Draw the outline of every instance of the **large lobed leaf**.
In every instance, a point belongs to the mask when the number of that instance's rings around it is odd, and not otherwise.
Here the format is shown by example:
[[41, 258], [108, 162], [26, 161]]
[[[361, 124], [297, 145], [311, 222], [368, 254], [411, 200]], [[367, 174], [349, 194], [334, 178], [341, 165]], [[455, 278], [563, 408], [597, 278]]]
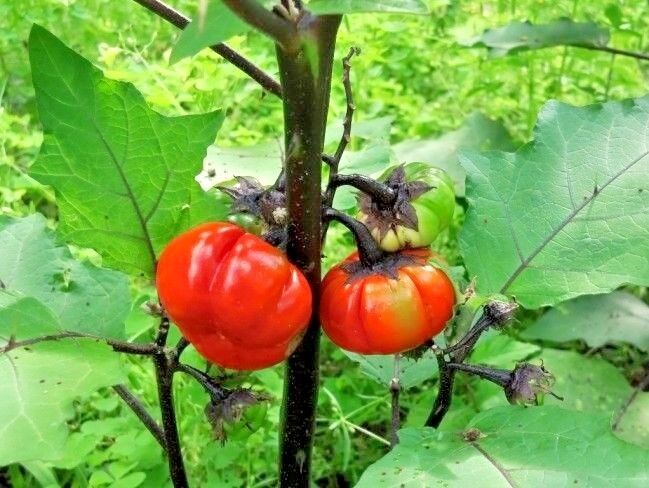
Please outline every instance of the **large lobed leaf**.
[[[405, 390], [419, 385], [428, 379], [432, 378], [437, 376], [438, 372], [437, 360], [432, 352], [428, 350], [421, 358], [415, 359], [407, 357], [401, 357], [396, 372], [399, 379], [401, 388]], [[395, 370], [395, 357], [392, 355], [363, 355], [351, 352], [343, 351], [351, 360], [357, 362], [360, 366], [363, 373], [377, 382], [389, 387], [394, 376]]]
[[463, 196], [465, 191], [465, 181], [466, 173], [458, 161], [458, 155], [460, 151], [465, 149], [486, 150], [498, 150], [509, 151], [514, 149], [514, 145], [508, 132], [501, 122], [495, 121], [478, 112], [473, 112], [460, 127], [437, 138], [402, 141], [392, 147], [399, 163], [416, 162], [424, 162], [445, 170], [451, 177], [455, 184], [455, 191], [458, 196]]
[[482, 153], [466, 152], [460, 161], [467, 171], [467, 198], [470, 205], [462, 232], [460, 245], [469, 274], [476, 277], [478, 289], [482, 294], [501, 293], [515, 296], [522, 305], [532, 308], [553, 304], [582, 295], [608, 292], [625, 283], [649, 285], [649, 97], [601, 104], [578, 108], [555, 102], [548, 103], [541, 112], [533, 141], [514, 153], [492, 152]]
[[586, 486], [591, 487], [610, 486], [641, 487], [649, 485], [649, 452], [618, 439], [610, 433], [608, 416], [592, 412], [578, 412], [548, 406], [535, 408], [513, 407], [500, 407], [478, 414], [462, 432], [440, 432], [425, 428], [400, 430], [400, 444], [387, 455], [369, 468], [360, 479], [356, 488], [445, 486], [450, 488], [472, 486], [504, 487], [521, 486], [528, 488], [554, 486]]
[[42, 343], [0, 354], [0, 466], [30, 460], [53, 460], [62, 456], [68, 429], [65, 421], [73, 416], [72, 401], [81, 395], [124, 381], [124, 375], [120, 368], [118, 356], [107, 346], [90, 340], [68, 340], [59, 342]]
[[[545, 349], [534, 359], [528, 360], [536, 365], [541, 362], [556, 380], [551, 390], [562, 398], [545, 395], [543, 403], [570, 410], [606, 413], [610, 419], [616, 419], [613, 431], [617, 437], [649, 449], [649, 411], [645, 408], [649, 401], [649, 393], [636, 392], [621, 372], [610, 363], [600, 358], [584, 356], [574, 352], [549, 349]], [[502, 334], [479, 342], [471, 358], [471, 363], [484, 363], [509, 369], [532, 354], [539, 352], [537, 347], [515, 341]], [[472, 386], [472, 405], [480, 411], [499, 406], [508, 404], [501, 387], [485, 381], [473, 381]], [[462, 405], [454, 405], [452, 412], [460, 409]]]
[[586, 46], [605, 46], [609, 40], [609, 33], [607, 29], [603, 28], [592, 22], [575, 22], [569, 19], [563, 18], [547, 24], [534, 24], [530, 22], [515, 22], [499, 28], [489, 29], [480, 35], [461, 43], [463, 45], [469, 47], [486, 47], [491, 57], [498, 57], [526, 50], [531, 50], [563, 45]]
[[618, 369], [604, 359], [584, 357], [574, 352], [545, 349], [542, 355], [545, 366], [557, 377], [553, 390], [563, 397], [563, 401], [549, 396], [545, 399], [545, 404], [554, 404], [562, 408], [587, 411], [598, 411], [606, 413], [614, 420], [613, 430], [616, 436], [637, 445], [649, 448], [649, 410], [645, 409], [649, 402], [649, 393], [637, 392]]
[[152, 275], [158, 253], [173, 236], [191, 225], [224, 215], [212, 197], [202, 192], [192, 179], [208, 146], [212, 143], [222, 121], [221, 111], [202, 115], [166, 118], [150, 109], [139, 92], [130, 84], [106, 79], [101, 72], [43, 28], [34, 25], [29, 38], [29, 51], [38, 108], [45, 135], [40, 154], [31, 171], [32, 176], [55, 189], [60, 213], [59, 233], [67, 240], [82, 246], [96, 249], [105, 259], [106, 264], [133, 273]]
[[[0, 216], [0, 278], [6, 293], [27, 302], [18, 308], [17, 313], [27, 313], [23, 320], [16, 321], [23, 328], [14, 332], [25, 338], [29, 337], [25, 329], [32, 316], [45, 317], [39, 307], [46, 308], [56, 320], [57, 327], [64, 326], [66, 330], [91, 334], [107, 338], [120, 339], [124, 337], [124, 322], [130, 308], [128, 281], [125, 275], [115, 271], [97, 268], [87, 263], [82, 263], [73, 259], [67, 247], [56, 242], [52, 231], [47, 228], [45, 218], [38, 213], [22, 219]], [[41, 325], [54, 323], [48, 317]], [[6, 321], [0, 327], [6, 328]]]
[[65, 421], [73, 415], [72, 401], [80, 395], [123, 381], [118, 356], [109, 347], [92, 339], [69, 339], [50, 342], [38, 342], [38, 338], [67, 331], [94, 335], [105, 338], [122, 338], [124, 334], [124, 321], [129, 310], [128, 282], [125, 275], [75, 261], [66, 247], [56, 243], [42, 216], [35, 214], [23, 219], [0, 218], [0, 280], [4, 288], [0, 292], [0, 465], [33, 460], [52, 460], [61, 456], [68, 429]]
[[642, 350], [649, 350], [649, 306], [632, 294], [622, 291], [617, 291], [609, 294], [585, 296], [568, 301], [553, 308], [520, 334], [522, 338], [559, 342], [581, 340], [591, 347], [599, 347], [612, 343], [622, 342], [632, 344]]

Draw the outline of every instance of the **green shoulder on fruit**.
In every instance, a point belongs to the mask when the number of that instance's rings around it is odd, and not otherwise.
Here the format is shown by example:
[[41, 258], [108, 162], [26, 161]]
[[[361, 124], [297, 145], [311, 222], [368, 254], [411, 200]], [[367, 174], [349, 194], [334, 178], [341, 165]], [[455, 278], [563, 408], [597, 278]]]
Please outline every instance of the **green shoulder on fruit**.
[[388, 204], [377, 201], [367, 194], [363, 193], [359, 194], [359, 220], [368, 226], [374, 238], [383, 250], [391, 252], [403, 249], [424, 247], [429, 245], [451, 224], [455, 208], [455, 195], [453, 182], [446, 172], [424, 163], [410, 163], [388, 169], [380, 179], [395, 193], [395, 200]]

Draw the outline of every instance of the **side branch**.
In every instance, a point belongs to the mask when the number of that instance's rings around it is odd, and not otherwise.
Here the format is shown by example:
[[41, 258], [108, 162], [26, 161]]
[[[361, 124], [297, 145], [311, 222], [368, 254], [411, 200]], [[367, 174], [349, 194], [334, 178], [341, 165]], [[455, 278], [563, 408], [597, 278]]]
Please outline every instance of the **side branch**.
[[400, 364], [401, 354], [395, 354], [394, 359], [394, 366], [393, 377], [390, 382], [389, 388], [391, 396], [391, 413], [390, 436], [390, 447], [393, 448], [399, 443], [398, 432], [400, 425], [400, 394], [401, 390], [400, 375]]
[[[279, 83], [261, 69], [224, 43], [220, 43], [209, 47], [215, 52], [246, 74], [260, 85], [264, 89], [280, 98], [282, 97], [282, 90]], [[133, 0], [135, 1], [160, 17], [180, 29], [184, 29], [189, 24], [191, 20], [180, 12], [163, 2], [158, 0]]]
[[164, 431], [155, 420], [148, 412], [145, 407], [135, 395], [124, 385], [119, 384], [113, 386], [114, 391], [118, 394], [150, 432], [162, 448], [164, 450], [166, 450]]
[[581, 44], [570, 44], [574, 47], [590, 50], [606, 52], [613, 54], [625, 56], [630, 57], [641, 60], [649, 61], [649, 54], [625, 50], [607, 46], [593, 46]]
[[[355, 107], [350, 75], [351, 71], [351, 60], [353, 56], [360, 54], [360, 48], [352, 47], [347, 55], [343, 59], [343, 75], [342, 79], [346, 97], [346, 111], [343, 123], [343, 133], [341, 139], [334, 155], [332, 156], [323, 156], [323, 160], [329, 165], [329, 183], [323, 201], [324, 205], [328, 207], [332, 206], [335, 194], [336, 187], [333, 183], [338, 174], [338, 170], [341, 159], [351, 139], [351, 132]], [[326, 225], [323, 234], [326, 234]]]
[[77, 338], [90, 339], [103, 342], [112, 347], [115, 351], [129, 354], [151, 356], [157, 354], [161, 349], [158, 345], [151, 343], [133, 343], [105, 338], [89, 334], [77, 332], [66, 332], [56, 334], [46, 335], [20, 341], [16, 341], [11, 337], [6, 345], [0, 348], [0, 354], [5, 353], [17, 348], [22, 348], [37, 344], [42, 342], [46, 342]]
[[[153, 356], [160, 408], [170, 475], [174, 488], [188, 488], [188, 483], [181, 448], [175, 413], [173, 394], [173, 383], [174, 367], [173, 363], [180, 353], [173, 351], [170, 356], [163, 349]], [[155, 343], [162, 348], [166, 344], [170, 325], [168, 316], [162, 315]]]
[[268, 10], [255, 0], [222, 0], [225, 5], [247, 23], [272, 39], [285, 49], [290, 48], [296, 38], [295, 33], [295, 28], [287, 21]]
[[452, 369], [448, 367], [441, 350], [437, 347], [433, 345], [437, 360], [439, 371], [439, 389], [432, 409], [424, 425], [430, 427], [438, 428], [451, 406], [453, 389], [455, 377], [455, 373]]
[[[438, 428], [451, 406], [453, 388], [456, 372], [463, 368], [462, 364], [470, 354], [481, 334], [490, 328], [502, 326], [508, 322], [517, 308], [517, 304], [497, 301], [493, 301], [485, 305], [482, 316], [463, 338], [453, 345], [444, 350], [435, 345], [431, 348], [436, 355], [439, 369], [439, 390], [433, 406], [428, 418], [424, 426]], [[448, 361], [445, 356], [450, 357]]]

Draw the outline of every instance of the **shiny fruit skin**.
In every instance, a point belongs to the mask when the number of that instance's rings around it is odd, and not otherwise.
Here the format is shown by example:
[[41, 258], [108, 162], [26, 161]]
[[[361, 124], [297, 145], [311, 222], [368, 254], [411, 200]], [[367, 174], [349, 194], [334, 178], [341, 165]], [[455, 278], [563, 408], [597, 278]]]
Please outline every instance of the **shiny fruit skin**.
[[161, 254], [156, 271], [156, 285], [160, 300], [166, 312], [183, 334], [207, 360], [224, 367], [239, 370], [261, 369], [279, 363], [289, 355], [299, 343], [311, 316], [312, 300], [310, 288], [302, 273], [278, 250], [259, 238], [230, 223], [215, 222], [199, 225], [172, 240]]
[[[423, 163], [411, 163], [403, 166], [409, 181], [421, 181], [433, 187], [433, 188], [411, 202], [417, 215], [418, 229], [416, 230], [403, 225], [396, 225], [383, 234], [378, 228], [369, 228], [374, 238], [384, 251], [393, 252], [404, 249], [430, 246], [442, 231], [449, 227], [452, 222], [455, 209], [455, 195], [453, 182], [447, 173], [442, 170]], [[368, 224], [367, 216], [360, 211], [358, 218], [361, 222]]]
[[455, 292], [453, 284], [444, 272], [428, 263], [431, 253], [426, 248], [401, 252], [412, 260], [395, 268], [396, 280], [383, 273], [360, 273], [356, 276], [349, 273], [347, 266], [359, 260], [356, 252], [343, 262], [331, 269], [322, 283], [320, 318], [324, 331], [333, 342], [345, 350], [363, 354], [393, 354], [413, 349], [441, 332], [452, 315], [455, 302]]

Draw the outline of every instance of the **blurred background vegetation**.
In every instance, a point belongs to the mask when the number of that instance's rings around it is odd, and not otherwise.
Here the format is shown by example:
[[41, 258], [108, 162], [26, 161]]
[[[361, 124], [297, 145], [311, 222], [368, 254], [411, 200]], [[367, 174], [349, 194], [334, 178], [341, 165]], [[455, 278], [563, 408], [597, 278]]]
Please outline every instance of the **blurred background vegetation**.
[[[345, 107], [339, 60], [354, 45], [363, 51], [353, 62], [352, 79], [359, 121], [392, 117], [391, 143], [416, 138], [436, 138], [458, 128], [476, 111], [502, 123], [517, 145], [530, 139], [539, 108], [550, 98], [577, 105], [645, 95], [649, 78], [649, 63], [598, 52], [561, 47], [490, 59], [484, 49], [466, 49], [457, 42], [518, 19], [541, 23], [568, 16], [576, 21], [593, 21], [611, 30], [611, 46], [649, 52], [649, 1], [429, 0], [431, 16], [356, 15], [346, 17], [340, 33], [329, 123], [341, 122]], [[24, 215], [38, 210], [56, 222], [56, 203], [51, 192], [25, 174], [38, 151], [41, 135], [30, 78], [26, 41], [31, 24], [40, 23], [105, 71], [107, 77], [132, 82], [156, 110], [169, 115], [204, 112], [217, 108], [227, 108], [228, 116], [216, 142], [221, 146], [248, 145], [281, 138], [281, 103], [271, 95], [264, 95], [255, 83], [209, 50], [170, 66], [168, 59], [178, 31], [133, 2], [104, 0], [0, 0], [0, 182], [1, 214]], [[3, 475], [17, 486], [160, 486], [166, 483], [167, 469], [157, 444], [110, 390], [78, 400], [66, 457], [58, 462], [11, 466]], [[228, 430], [228, 443], [214, 440], [202, 411], [207, 400], [199, 385], [178, 378], [178, 413], [188, 467], [195, 486], [254, 487], [276, 486], [277, 429], [283, 370], [279, 367], [232, 379], [267, 392], [275, 398], [267, 407], [247, 412], [244, 422]], [[389, 413], [388, 388], [368, 379], [357, 364], [326, 343], [322, 358], [322, 375], [314, 471], [319, 486], [348, 486], [356, 481], [367, 465], [385, 453]], [[460, 397], [448, 422], [503, 400], [498, 392], [475, 389], [469, 379], [459, 385]], [[263, 37], [255, 34], [228, 43], [276, 77], [273, 46]], [[431, 381], [402, 395], [406, 425], [420, 425], [432, 403]], [[133, 283], [134, 309], [126, 328], [131, 339], [150, 335], [153, 323], [138, 307], [154, 293], [147, 284]], [[128, 359], [130, 385], [151, 407], [157, 400], [149, 362]], [[607, 358], [631, 378], [641, 361], [635, 350], [617, 350]], [[536, 346], [504, 341], [486, 347], [502, 346], [519, 359], [539, 351]], [[328, 249], [329, 260], [339, 258], [349, 250], [348, 238], [336, 232]], [[437, 244], [452, 263], [457, 264], [453, 238]], [[183, 0], [170, 3], [192, 16], [196, 13], [197, 0]], [[76, 250], [84, 259], [98, 259], [91, 251]]]

